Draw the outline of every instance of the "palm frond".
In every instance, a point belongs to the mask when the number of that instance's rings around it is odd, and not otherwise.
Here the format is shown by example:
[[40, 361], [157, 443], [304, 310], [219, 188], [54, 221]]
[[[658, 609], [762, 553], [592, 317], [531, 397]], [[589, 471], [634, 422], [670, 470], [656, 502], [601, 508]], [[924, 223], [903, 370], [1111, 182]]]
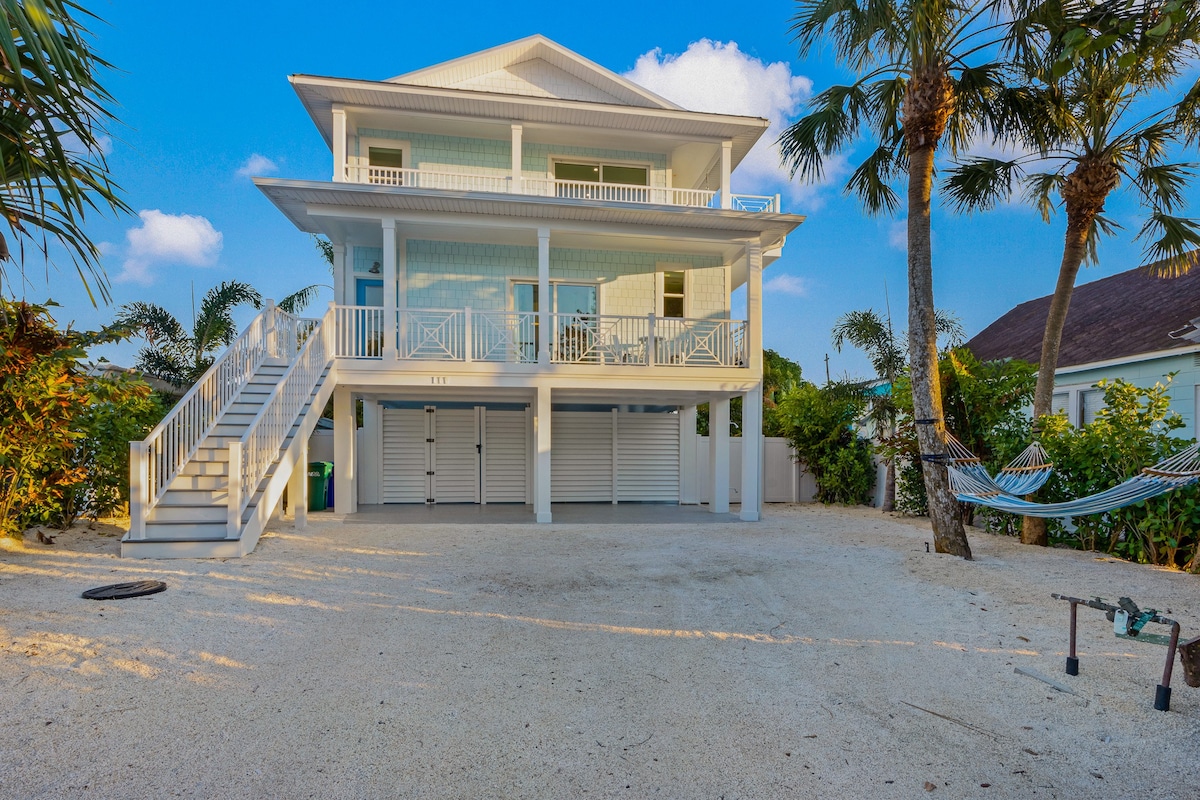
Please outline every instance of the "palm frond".
[[783, 163], [788, 166], [793, 177], [798, 174], [804, 179], [817, 180], [823, 176], [824, 158], [850, 144], [857, 134], [863, 117], [867, 110], [869, 95], [862, 83], [846, 86], [836, 86], [819, 93], [809, 104], [813, 111], [788, 128], [779, 138]]
[[312, 284], [297, 291], [285, 297], [277, 303], [279, 309], [291, 314], [298, 314], [314, 300], [316, 299], [322, 286], [321, 284]]
[[1146, 259], [1154, 273], [1162, 277], [1176, 277], [1190, 270], [1195, 262], [1195, 250], [1200, 247], [1200, 220], [1174, 216], [1156, 211], [1148, 219], [1135, 238], [1149, 242], [1145, 249]]
[[1097, 266], [1100, 262], [1098, 247], [1102, 237], [1114, 235], [1122, 227], [1101, 214], [1097, 214], [1092, 221], [1085, 244], [1085, 253], [1083, 261], [1085, 266]]
[[197, 354], [206, 353], [219, 346], [227, 346], [236, 338], [237, 332], [232, 316], [232, 310], [238, 306], [247, 304], [258, 310], [262, 305], [262, 298], [258, 291], [247, 283], [236, 281], [226, 281], [208, 291], [202, 301], [193, 327], [193, 339]]
[[157, 346], [163, 343], [176, 343], [188, 341], [189, 337], [180, 322], [171, 314], [159, 305], [137, 301], [123, 305], [115, 320], [116, 324], [132, 329], [152, 346]]
[[1040, 214], [1044, 222], [1049, 222], [1055, 210], [1055, 205], [1052, 195], [1060, 189], [1065, 179], [1061, 171], [1030, 174], [1024, 180], [1024, 197]]
[[1133, 176], [1135, 183], [1146, 196], [1151, 206], [1169, 212], [1185, 202], [1184, 194], [1188, 186], [1189, 180], [1195, 176], [1195, 163], [1175, 163], [1173, 164], [1144, 164]]
[[1012, 195], [1014, 180], [1021, 179], [1023, 171], [1017, 159], [1009, 160], [982, 157], [971, 159], [954, 166], [943, 183], [943, 187], [957, 212], [967, 212], [991, 208]]
[[895, 156], [893, 149], [887, 146], [880, 146], [856, 168], [846, 185], [846, 192], [858, 196], [867, 212], [874, 214], [895, 211], [901, 202], [899, 196], [889, 184], [896, 177]]

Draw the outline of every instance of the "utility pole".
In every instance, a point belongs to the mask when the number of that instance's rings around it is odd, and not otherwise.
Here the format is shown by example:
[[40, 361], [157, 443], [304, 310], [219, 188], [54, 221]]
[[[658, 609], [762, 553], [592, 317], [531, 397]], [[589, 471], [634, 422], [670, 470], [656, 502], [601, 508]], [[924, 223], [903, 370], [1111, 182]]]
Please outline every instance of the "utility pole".
[[825, 369], [826, 375], [827, 385], [831, 383], [830, 373], [829, 366], [829, 356], [827, 352], [825, 355]]

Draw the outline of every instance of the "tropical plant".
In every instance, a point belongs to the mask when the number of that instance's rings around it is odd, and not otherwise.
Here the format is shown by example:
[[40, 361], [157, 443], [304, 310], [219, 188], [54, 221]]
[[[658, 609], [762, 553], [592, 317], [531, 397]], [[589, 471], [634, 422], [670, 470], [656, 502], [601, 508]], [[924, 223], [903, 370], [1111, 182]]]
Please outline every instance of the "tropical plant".
[[[1032, 413], [1036, 432], [1041, 418], [1051, 413], [1055, 374], [1063, 329], [1080, 265], [1097, 260], [1098, 239], [1119, 227], [1102, 213], [1109, 196], [1125, 182], [1147, 213], [1137, 238], [1148, 241], [1145, 253], [1152, 272], [1175, 277], [1196, 264], [1192, 249], [1200, 245], [1200, 224], [1176, 214], [1196, 165], [1166, 162], [1170, 149], [1197, 128], [1189, 122], [1187, 97], [1200, 105], [1200, 81], [1181, 99], [1163, 93], [1199, 55], [1200, 11], [1192, 0], [1172, 0], [1127, 6], [1079, 4], [1056, 1], [1037, 3], [1013, 30], [1014, 63], [1022, 71], [1024, 113], [1010, 116], [1000, 127], [1002, 135], [1030, 151], [1013, 158], [970, 158], [953, 170], [946, 181], [946, 190], [959, 210], [987, 208], [1012, 195], [1015, 183], [1022, 183], [1025, 196], [1049, 222], [1058, 197], [1065, 212], [1066, 229], [1057, 282], [1047, 315]], [[1022, 528], [1023, 543], [1047, 544], [1045, 522], [1027, 517]], [[1122, 7], [1136, 10], [1136, 16], [1116, 14]]]
[[[93, 304], [110, 299], [107, 279], [100, 264], [98, 250], [83, 228], [88, 211], [128, 211], [109, 175], [104, 153], [108, 139], [105, 126], [114, 119], [106, 106], [113, 100], [100, 83], [98, 73], [111, 66], [91, 52], [88, 25], [99, 19], [71, 0], [0, 0], [0, 161], [0, 212], [16, 242], [18, 275], [24, 278], [26, 242], [49, 259], [51, 239], [63, 244]], [[0, 233], [0, 293], [14, 282], [5, 263], [14, 258], [8, 240]]]
[[[1042, 441], [1056, 468], [1042, 493], [1048, 502], [1066, 501], [1107, 489], [1138, 473], [1143, 468], [1187, 447], [1192, 442], [1171, 435], [1184, 424], [1179, 415], [1170, 411], [1169, 375], [1167, 382], [1143, 389], [1121, 380], [1096, 384], [1104, 391], [1105, 407], [1097, 413], [1095, 420], [1079, 429], [1070, 425], [1063, 416], [1045, 417]], [[1136, 561], [1196, 571], [1200, 569], [1200, 487], [1192, 486], [1107, 513], [1073, 517], [1070, 530], [1059, 520], [1051, 521], [1049, 530], [1053, 540], [1084, 549], [1099, 550]]]
[[[1001, 64], [982, 63], [993, 32], [982, 20], [993, 6], [991, 2], [844, 0], [801, 0], [791, 28], [803, 57], [815, 48], [831, 44], [840, 62], [860, 76], [852, 85], [827, 88], [811, 100], [811, 112], [789, 128], [780, 139], [784, 159], [796, 175], [819, 180], [827, 157], [856, 144], [865, 132], [876, 142], [873, 150], [852, 173], [847, 186], [871, 213], [893, 212], [901, 203], [892, 181], [907, 177], [908, 275], [908, 318], [910, 369], [921, 450], [930, 454], [945, 453], [945, 431], [940, 400], [932, 274], [930, 213], [935, 155], [944, 144], [952, 155], [994, 127], [994, 117], [1006, 105]], [[944, 470], [924, 470], [936, 550], [970, 558], [970, 549]]]
[[[770, 349], [763, 350], [763, 436], [785, 437], [785, 424], [779, 414], [777, 407], [782, 398], [802, 381], [802, 373], [800, 365]], [[741, 435], [742, 397], [733, 397], [730, 403], [730, 421], [731, 435]], [[697, 423], [697, 434], [707, 436], [709, 432], [709, 407], [707, 403], [698, 406]]]
[[832, 383], [821, 388], [804, 380], [781, 399], [779, 411], [785, 422], [786, 437], [800, 460], [814, 477], [817, 485], [816, 500], [825, 503], [861, 504], [868, 501], [875, 476], [870, 443], [857, 435], [856, 424], [866, 407], [865, 395], [857, 385]]
[[129, 327], [148, 343], [138, 352], [135, 367], [144, 373], [164, 380], [184, 390], [201, 377], [214, 364], [214, 353], [235, 341], [238, 332], [232, 316], [233, 309], [243, 305], [261, 308], [261, 295], [250, 285], [242, 282], [228, 281], [210, 289], [203, 298], [189, 333], [175, 316], [157, 304], [139, 301], [123, 305], [116, 323]]
[[[889, 310], [885, 319], [872, 309], [848, 312], [838, 319], [832, 331], [833, 346], [839, 353], [847, 343], [866, 353], [878, 377], [886, 381], [886, 391], [874, 393], [869, 396], [870, 417], [880, 435], [887, 439], [895, 435], [897, 409], [891, 392], [898, 375], [904, 371], [907, 360], [907, 350], [894, 334]], [[957, 317], [938, 310], [935, 314], [935, 323], [939, 336], [947, 340], [947, 346], [956, 346], [963, 338], [963, 329]], [[881, 512], [894, 511], [896, 491], [896, 468], [894, 459], [886, 458], [886, 475]]]
[[0, 299], [0, 431], [0, 535], [17, 536], [46, 509], [59, 507], [66, 492], [87, 478], [87, 470], [73, 455], [83, 435], [76, 421], [95, 400], [93, 381], [78, 368], [88, 346], [118, 342], [126, 333], [111, 327], [98, 332], [58, 331], [47, 307]]

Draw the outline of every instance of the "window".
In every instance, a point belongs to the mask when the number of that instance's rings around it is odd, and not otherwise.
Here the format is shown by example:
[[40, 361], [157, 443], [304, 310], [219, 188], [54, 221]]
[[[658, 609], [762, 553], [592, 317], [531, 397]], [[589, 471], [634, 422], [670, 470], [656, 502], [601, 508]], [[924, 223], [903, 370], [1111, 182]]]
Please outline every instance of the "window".
[[685, 271], [664, 271], [662, 275], [662, 317], [685, 318]]
[[[551, 325], [557, 333], [556, 337], [558, 352], [556, 360], [580, 360], [583, 354], [590, 351], [596, 324], [595, 316], [598, 308], [598, 287], [594, 284], [575, 284], [554, 282], [550, 286], [551, 302], [549, 312], [575, 316], [560, 316]], [[513, 309], [518, 312], [535, 312], [540, 309], [538, 285], [533, 283], [513, 283]], [[531, 330], [522, 325], [519, 346], [525, 360], [535, 361], [540, 337], [538, 322], [535, 317]]]
[[398, 148], [391, 148], [370, 146], [368, 149], [368, 162], [370, 166], [377, 167], [396, 168], [404, 168], [403, 150]]
[[620, 165], [555, 162], [554, 167], [555, 180], [590, 182], [638, 186], [649, 186], [649, 169], [645, 167], [625, 166]]
[[1081, 392], [1081, 426], [1089, 424], [1095, 420], [1098, 412], [1105, 407], [1104, 396], [1104, 391], [1100, 389], [1093, 389]]

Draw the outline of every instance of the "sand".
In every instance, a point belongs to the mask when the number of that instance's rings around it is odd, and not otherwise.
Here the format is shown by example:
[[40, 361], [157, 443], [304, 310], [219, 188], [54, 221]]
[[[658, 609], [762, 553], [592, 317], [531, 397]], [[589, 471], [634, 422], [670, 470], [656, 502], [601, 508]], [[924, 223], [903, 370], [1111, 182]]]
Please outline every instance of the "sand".
[[[1187, 688], [1177, 667], [1170, 713], [1151, 708], [1166, 648], [1115, 639], [1101, 611], [1080, 610], [1081, 675], [1064, 676], [1068, 605], [1050, 598], [1053, 591], [1114, 601], [1123, 594], [1181, 620], [1186, 638], [1200, 634], [1200, 578], [1072, 551], [1022, 547], [1013, 540], [973, 531], [974, 563], [926, 552], [929, 524], [862, 509], [770, 505], [762, 524], [384, 526], [314, 516], [306, 532], [276, 522], [249, 558], [223, 561], [134, 561], [117, 559], [117, 529], [66, 532], [52, 547], [28, 540], [0, 551], [0, 730], [0, 798], [576, 798], [1200, 798], [1200, 689]], [[170, 589], [151, 597], [103, 602], [80, 599], [80, 591], [103, 583], [164, 579]], [[1071, 695], [1013, 670], [1028, 668], [1071, 687]]]

